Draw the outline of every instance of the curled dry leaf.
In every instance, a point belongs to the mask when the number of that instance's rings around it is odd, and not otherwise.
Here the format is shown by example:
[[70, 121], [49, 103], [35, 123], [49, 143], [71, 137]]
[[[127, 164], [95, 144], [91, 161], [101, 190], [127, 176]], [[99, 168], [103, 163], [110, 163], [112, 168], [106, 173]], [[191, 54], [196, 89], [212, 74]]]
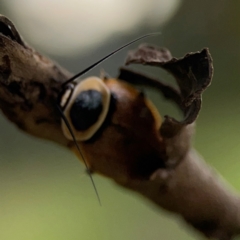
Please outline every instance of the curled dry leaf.
[[[172, 137], [185, 125], [193, 123], [196, 119], [199, 113], [201, 106], [201, 100], [203, 91], [210, 85], [213, 74], [213, 70], [212, 59], [208, 49], [206, 48], [199, 52], [193, 53], [189, 53], [182, 58], [178, 59], [172, 57], [170, 52], [164, 48], [159, 48], [147, 45], [141, 45], [138, 49], [129, 53], [126, 61], [126, 65], [133, 64], [142, 64], [152, 66], [160, 67], [166, 70], [174, 76], [179, 87], [179, 91], [178, 94], [172, 86], [165, 86], [165, 88], [160, 89], [166, 96], [166, 88], [169, 93], [170, 97], [177, 103], [184, 113], [184, 120], [180, 122], [173, 118], [167, 116], [161, 128], [162, 135], [166, 137]], [[120, 79], [125, 79], [126, 73], [124, 78], [120, 73]], [[148, 81], [155, 81], [149, 78], [148, 77]]]
[[147, 45], [141, 45], [137, 50], [129, 52], [126, 62], [127, 65], [135, 63], [136, 64], [143, 64], [163, 68], [173, 75], [176, 80], [179, 89], [177, 89], [173, 86], [167, 85], [160, 81], [143, 75], [122, 67], [119, 78], [135, 84], [144, 84], [159, 90], [167, 99], [176, 103], [178, 107], [182, 110], [184, 117], [183, 121], [178, 121], [172, 117], [166, 115], [164, 121], [161, 126], [160, 131], [166, 145], [166, 151], [168, 158], [168, 166], [172, 167], [180, 162], [180, 158], [185, 154], [190, 147], [191, 143], [191, 136], [193, 132], [193, 126], [191, 126], [197, 118], [201, 108], [202, 96], [203, 91], [210, 85], [213, 73], [213, 69], [212, 60], [208, 49], [204, 49], [200, 52], [190, 53], [179, 59], [172, 57], [170, 51], [164, 48], [160, 48]]

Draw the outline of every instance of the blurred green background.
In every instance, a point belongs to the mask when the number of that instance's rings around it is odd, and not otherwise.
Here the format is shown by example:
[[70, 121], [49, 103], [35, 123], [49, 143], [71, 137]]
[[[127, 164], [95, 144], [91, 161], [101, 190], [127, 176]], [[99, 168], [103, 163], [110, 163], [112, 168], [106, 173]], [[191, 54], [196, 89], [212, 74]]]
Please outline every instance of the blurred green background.
[[[139, 196], [124, 190], [98, 175], [94, 177], [102, 202], [102, 208], [98, 204], [97, 199], [90, 181], [84, 172], [84, 167], [72, 153], [53, 143], [31, 137], [20, 131], [0, 115], [1, 132], [0, 139], [0, 240], [64, 240], [69, 239], [102, 240], [151, 240], [160, 239], [169, 240], [182, 239], [186, 240], [203, 239], [196, 232], [187, 226], [177, 217], [155, 208], [148, 202]], [[164, 1], [132, 1], [134, 7], [130, 11], [135, 12], [141, 4], [148, 4], [148, 15], [142, 13], [140, 20], [133, 24], [131, 28], [117, 32], [119, 22], [127, 17], [124, 11], [120, 13], [120, 18], [115, 20], [116, 29], [107, 33], [98, 28], [93, 34], [103, 32], [106, 36], [89, 47], [84, 48], [84, 43], [78, 50], [67, 52], [69, 45], [66, 25], [58, 26], [62, 31], [54, 33], [57, 38], [62, 38], [62, 44], [57, 49], [55, 40], [47, 37], [46, 32], [39, 32], [48, 26], [47, 22], [43, 23], [33, 16], [33, 10], [26, 9], [29, 1], [6, 1], [0, 0], [0, 12], [14, 21], [20, 32], [24, 32], [25, 40], [37, 49], [60, 63], [72, 72], [77, 72], [115, 48], [145, 33], [161, 31], [162, 35], [146, 41], [169, 48], [174, 56], [180, 57], [188, 52], [200, 50], [204, 47], [209, 47], [214, 61], [214, 74], [213, 83], [203, 96], [203, 107], [198, 119], [194, 144], [196, 148], [209, 164], [213, 166], [234, 188], [240, 191], [239, 162], [240, 148], [239, 136], [240, 130], [240, 108], [239, 104], [240, 90], [240, 68], [238, 64], [240, 60], [240, 2], [224, 0], [200, 1], [185, 0], [172, 2], [173, 12], [164, 20], [155, 16], [154, 21], [150, 18], [151, 12], [156, 11], [158, 6], [160, 13], [165, 11]], [[111, 76], [116, 76], [119, 68], [123, 63], [128, 50], [124, 50], [94, 70], [89, 75], [98, 75], [101, 68], [105, 69]], [[101, 3], [95, 3], [95, 7], [99, 12], [98, 16], [88, 12], [83, 14], [84, 9], [76, 6], [77, 1], [71, 3], [65, 2], [78, 12], [84, 18], [90, 29], [92, 25], [87, 22], [95, 17], [99, 21], [107, 16], [100, 7]], [[63, 12], [59, 13], [57, 3], [53, 9], [48, 9], [48, 1], [43, 8], [58, 16], [52, 20], [41, 13], [38, 17], [47, 20], [52, 27], [49, 32], [54, 31], [54, 25], [66, 18], [71, 18], [71, 9], [68, 16]], [[154, 92], [150, 92], [151, 97], [158, 106], [162, 114], [170, 114], [177, 115], [176, 111], [168, 104], [163, 103], [160, 97]], [[171, 77], [159, 70], [141, 67], [140, 70], [154, 76], [165, 77], [171, 81]], [[37, 43], [27, 32], [30, 28], [26, 23], [32, 23], [42, 40]], [[74, 32], [88, 37], [88, 28], [82, 31], [80, 19]], [[55, 51], [48, 51], [48, 47], [44, 46], [45, 38]], [[109, 16], [109, 22], [114, 20]]]

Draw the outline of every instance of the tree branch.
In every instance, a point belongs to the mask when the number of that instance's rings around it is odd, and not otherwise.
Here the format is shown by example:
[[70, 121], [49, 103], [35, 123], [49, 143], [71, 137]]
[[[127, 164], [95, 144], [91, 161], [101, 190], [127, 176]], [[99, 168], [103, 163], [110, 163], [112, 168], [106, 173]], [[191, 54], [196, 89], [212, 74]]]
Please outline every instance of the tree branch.
[[[144, 46], [129, 55], [128, 63], [141, 63], [161, 67], [173, 74], [177, 81], [179, 89], [175, 89], [158, 81], [122, 68], [119, 78], [134, 84], [141, 84], [156, 88], [163, 93], [166, 98], [172, 100], [183, 112], [184, 120], [179, 122], [169, 116], [161, 123], [158, 113], [150, 101], [146, 99], [144, 95], [129, 84], [115, 79], [107, 78], [103, 80], [112, 95], [109, 113], [101, 129], [89, 140], [79, 144], [89, 165], [93, 171], [107, 176], [120, 185], [144, 196], [152, 202], [165, 209], [181, 216], [191, 225], [208, 237], [223, 240], [228, 240], [240, 233], [240, 199], [199, 156], [191, 146], [191, 137], [194, 131], [194, 123], [201, 108], [201, 94], [210, 83], [212, 76], [212, 63], [210, 55], [207, 49], [194, 54], [189, 54], [181, 59], [172, 58], [169, 52]], [[57, 98], [61, 90], [61, 84], [72, 76], [71, 74], [34, 50], [24, 43], [14, 26], [6, 17], [0, 15], [0, 107], [5, 116], [25, 132], [38, 137], [50, 140], [76, 151], [74, 144], [64, 136], [61, 127], [61, 118], [56, 108]]]

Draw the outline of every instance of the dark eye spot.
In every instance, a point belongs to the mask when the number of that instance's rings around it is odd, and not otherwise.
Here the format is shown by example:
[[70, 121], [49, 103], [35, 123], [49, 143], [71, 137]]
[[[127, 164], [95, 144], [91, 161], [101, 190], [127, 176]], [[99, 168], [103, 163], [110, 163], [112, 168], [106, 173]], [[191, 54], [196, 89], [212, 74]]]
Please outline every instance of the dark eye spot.
[[88, 90], [80, 93], [76, 98], [70, 110], [70, 116], [72, 123], [76, 130], [81, 131], [86, 130], [90, 127], [95, 123], [96, 123], [101, 113], [103, 108], [102, 103], [102, 95], [99, 91], [93, 90]]

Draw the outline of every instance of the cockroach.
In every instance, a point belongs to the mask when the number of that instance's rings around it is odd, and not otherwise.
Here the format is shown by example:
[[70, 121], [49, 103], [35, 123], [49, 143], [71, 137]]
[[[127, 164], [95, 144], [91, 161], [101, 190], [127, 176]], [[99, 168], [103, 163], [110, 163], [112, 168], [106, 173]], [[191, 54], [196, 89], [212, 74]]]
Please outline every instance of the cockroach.
[[142, 91], [138, 90], [131, 85], [118, 79], [105, 77], [101, 78], [97, 77], [89, 77], [78, 82], [74, 81], [103, 61], [122, 49], [139, 40], [157, 33], [153, 33], [141, 37], [125, 45], [114, 51], [71, 78], [62, 84], [62, 89], [58, 99], [58, 110], [60, 111], [62, 119], [62, 131], [66, 138], [72, 142], [71, 148], [84, 163], [86, 167], [100, 203], [100, 199], [91, 174], [93, 172], [97, 172], [103, 175], [114, 179], [119, 183], [124, 184], [131, 178], [143, 178], [148, 177], [153, 171], [162, 166], [159, 166], [159, 157], [162, 153], [161, 145], [163, 141], [159, 135], [159, 131], [161, 123], [161, 117], [156, 108], [151, 101], [146, 98]]

